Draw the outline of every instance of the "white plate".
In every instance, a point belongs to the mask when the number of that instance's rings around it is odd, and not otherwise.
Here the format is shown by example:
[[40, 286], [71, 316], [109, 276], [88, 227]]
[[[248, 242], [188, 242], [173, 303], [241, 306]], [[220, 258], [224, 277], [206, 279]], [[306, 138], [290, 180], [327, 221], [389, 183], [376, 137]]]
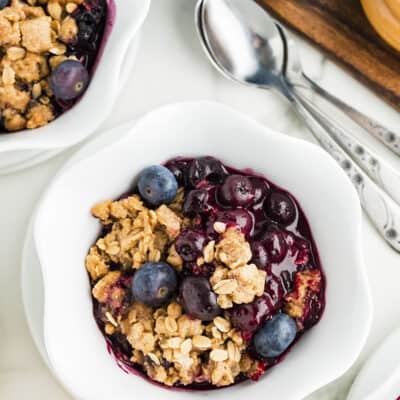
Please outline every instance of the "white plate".
[[25, 313], [30, 331], [35, 344], [47, 366], [51, 368], [45, 346], [44, 339], [43, 325], [44, 309], [44, 295], [43, 280], [40, 263], [38, 258], [33, 239], [32, 226], [32, 219], [26, 233], [22, 257], [21, 285], [23, 302]]
[[[0, 175], [5, 175], [17, 172], [44, 162], [66, 150], [69, 147], [45, 151], [41, 150], [23, 150], [1, 154], [0, 159]], [[141, 36], [139, 31], [132, 41], [127, 52], [120, 72], [118, 94], [122, 91], [125, 86], [133, 67], [136, 57], [140, 42]]]
[[[38, 350], [48, 368], [52, 371], [45, 345], [44, 332], [44, 289], [41, 268], [33, 238], [33, 218], [29, 223], [25, 238], [22, 257], [21, 286], [24, 309], [28, 325], [31, 335]], [[85, 145], [70, 158], [64, 167], [65, 168], [89, 156], [129, 131], [135, 122], [133, 121], [124, 124], [109, 131], [100, 133], [96, 139], [92, 140]]]
[[400, 397], [400, 328], [389, 335], [367, 361], [354, 382], [347, 400], [398, 400]]
[[[149, 384], [140, 377], [124, 374], [106, 352], [104, 340], [93, 319], [89, 285], [84, 267], [85, 254], [98, 233], [98, 224], [88, 213], [92, 205], [100, 199], [114, 198], [126, 190], [134, 176], [143, 166], [162, 161], [174, 155], [210, 154], [240, 168], [248, 167], [265, 174], [272, 180], [286, 188], [297, 197], [309, 219], [320, 253], [327, 279], [327, 304], [324, 316], [318, 325], [308, 333], [279, 366], [273, 369], [257, 384], [247, 383], [211, 393], [217, 400], [226, 397], [235, 400], [246, 396], [258, 398], [267, 392], [270, 400], [298, 400], [340, 376], [352, 365], [363, 347], [369, 331], [372, 313], [361, 247], [361, 210], [356, 192], [340, 167], [318, 147], [271, 131], [258, 123], [218, 103], [202, 102], [189, 102], [164, 107], [146, 115], [119, 140], [92, 155], [66, 168], [54, 178], [40, 205], [34, 227], [34, 234], [44, 278], [45, 302], [45, 342], [51, 364], [56, 374], [72, 394], [86, 400], [130, 400], [133, 394], [139, 398], [178, 399], [188, 398], [186, 392], [168, 391]], [[193, 391], [190, 395], [193, 400], [202, 399], [210, 393]], [[337, 357], [337, 347], [332, 343], [340, 343], [341, 357]], [[299, 371], [313, 371], [301, 375]]]

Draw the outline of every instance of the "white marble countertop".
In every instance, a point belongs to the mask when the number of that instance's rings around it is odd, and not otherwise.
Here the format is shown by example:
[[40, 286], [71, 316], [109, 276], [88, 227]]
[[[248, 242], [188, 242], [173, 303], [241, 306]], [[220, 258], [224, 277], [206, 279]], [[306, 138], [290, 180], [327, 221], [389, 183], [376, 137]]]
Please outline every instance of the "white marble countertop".
[[[195, 0], [154, 0], [149, 16], [144, 26], [142, 40], [136, 65], [111, 117], [103, 127], [109, 127], [141, 115], [157, 106], [176, 101], [207, 99], [220, 101], [252, 116], [266, 125], [286, 133], [309, 139], [310, 135], [285, 102], [274, 93], [242, 87], [225, 80], [214, 71], [204, 56], [197, 39], [193, 24], [193, 12]], [[21, 253], [27, 224], [36, 203], [50, 179], [73, 151], [73, 149], [39, 166], [13, 175], [0, 177], [0, 394], [0, 398], [6, 400], [66, 400], [71, 398], [54, 379], [43, 363], [30, 337], [23, 310], [20, 287], [20, 275]], [[400, 293], [398, 283], [400, 279], [399, 256], [384, 243], [365, 218], [364, 223], [364, 240], [365, 256], [375, 310], [371, 334], [366, 347], [359, 361], [344, 377], [315, 394], [307, 400], [345, 400], [349, 386], [362, 363], [380, 341], [397, 326], [400, 319]], [[363, 111], [374, 116], [393, 129], [400, 126], [400, 116], [318, 52], [303, 43], [302, 57], [307, 72], [328, 88]], [[374, 142], [374, 147], [400, 167], [400, 162]], [[334, 344], [337, 348], [340, 357], [340, 343]]]

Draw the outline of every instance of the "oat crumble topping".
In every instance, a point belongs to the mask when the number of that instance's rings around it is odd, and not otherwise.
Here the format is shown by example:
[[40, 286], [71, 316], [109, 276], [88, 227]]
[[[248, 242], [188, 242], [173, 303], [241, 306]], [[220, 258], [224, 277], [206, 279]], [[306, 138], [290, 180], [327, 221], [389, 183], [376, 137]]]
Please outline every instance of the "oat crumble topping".
[[[96, 204], [92, 209], [92, 214], [100, 220], [110, 231], [96, 241], [86, 258], [86, 267], [94, 284], [92, 292], [93, 297], [100, 303], [115, 304], [105, 314], [106, 321], [105, 331], [109, 335], [119, 332], [125, 335], [132, 348], [131, 362], [142, 365], [145, 372], [154, 380], [170, 386], [178, 383], [188, 385], [193, 383], [210, 382], [218, 387], [232, 384], [240, 373], [251, 373], [258, 361], [250, 359], [246, 353], [246, 345], [240, 333], [232, 327], [229, 321], [222, 317], [217, 317], [210, 323], [204, 323], [183, 313], [182, 307], [176, 301], [156, 310], [139, 303], [133, 303], [124, 316], [115, 312], [122, 301], [122, 290], [116, 286], [121, 276], [121, 271], [111, 271], [109, 266], [113, 263], [120, 264], [125, 271], [139, 268], [144, 262], [165, 259], [179, 271], [182, 267], [183, 261], [176, 251], [173, 242], [182, 229], [183, 218], [181, 211], [183, 197], [180, 193], [172, 206], [162, 205], [154, 211], [146, 208], [138, 195], [133, 195], [118, 201], [106, 201]], [[204, 261], [210, 263], [216, 260], [220, 263], [210, 280], [222, 308], [232, 307], [233, 303], [241, 304], [253, 301], [255, 296], [263, 294], [266, 272], [258, 270], [256, 266], [246, 264], [251, 258], [250, 248], [243, 235], [235, 227], [222, 231], [221, 239], [218, 244], [211, 240], [204, 248]], [[206, 354], [209, 361], [202, 361]]]

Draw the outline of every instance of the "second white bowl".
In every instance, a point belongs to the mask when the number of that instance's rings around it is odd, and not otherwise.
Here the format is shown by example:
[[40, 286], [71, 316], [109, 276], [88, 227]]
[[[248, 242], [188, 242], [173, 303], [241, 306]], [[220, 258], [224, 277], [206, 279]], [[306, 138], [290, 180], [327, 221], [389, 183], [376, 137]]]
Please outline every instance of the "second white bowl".
[[110, 4], [115, 2], [115, 17], [112, 28], [105, 40], [105, 45], [89, 87], [80, 101], [71, 109], [49, 124], [41, 128], [0, 135], [0, 152], [1, 158], [0, 169], [11, 167], [18, 170], [18, 164], [37, 156], [40, 152], [53, 151], [67, 148], [82, 141], [92, 134], [108, 116], [113, 106], [120, 89], [119, 80], [124, 69], [124, 63], [127, 59], [127, 52], [133, 40], [138, 33], [148, 13], [150, 5], [150, 0], [109, 0]]
[[[293, 193], [300, 203], [309, 220], [327, 279], [326, 310], [320, 323], [304, 336], [282, 363], [274, 368], [257, 383], [248, 382], [228, 388], [212, 392], [213, 399], [267, 398], [271, 400], [299, 400], [343, 374], [353, 363], [361, 351], [369, 331], [372, 311], [363, 262], [361, 244], [361, 210], [356, 192], [344, 173], [326, 153], [314, 145], [273, 132], [254, 121], [224, 106], [215, 103], [201, 102], [172, 105], [153, 112], [144, 117], [121, 140], [65, 170], [56, 177], [44, 197], [38, 212], [34, 227], [34, 236], [43, 273], [45, 290], [45, 341], [51, 364], [59, 378], [76, 397], [87, 400], [123, 400], [156, 398], [160, 400], [187, 399], [189, 393], [182, 391], [172, 391], [150, 384], [141, 377], [126, 374], [118, 368], [106, 350], [105, 342], [93, 318], [89, 283], [84, 265], [85, 255], [99, 233], [99, 225], [90, 214], [90, 207], [100, 200], [116, 198], [128, 189], [137, 173], [146, 166], [163, 161], [174, 156], [212, 155], [237, 168], [251, 168]], [[212, 393], [196, 391], [189, 394], [193, 400], [203, 399]]]

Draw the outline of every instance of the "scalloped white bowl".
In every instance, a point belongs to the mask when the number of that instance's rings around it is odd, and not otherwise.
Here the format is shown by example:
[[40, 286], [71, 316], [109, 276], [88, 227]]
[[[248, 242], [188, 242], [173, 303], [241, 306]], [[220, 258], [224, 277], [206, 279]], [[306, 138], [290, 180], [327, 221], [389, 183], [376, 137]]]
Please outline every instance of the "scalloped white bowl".
[[[217, 103], [193, 102], [168, 106], [150, 113], [144, 117], [117, 142], [64, 170], [56, 177], [43, 197], [34, 225], [34, 237], [43, 273], [45, 292], [44, 330], [46, 347], [52, 367], [67, 389], [78, 398], [86, 400], [177, 399], [203, 399], [211, 395], [215, 399], [267, 398], [271, 400], [299, 400], [343, 374], [355, 361], [363, 347], [369, 331], [372, 312], [361, 247], [361, 211], [357, 195], [344, 173], [328, 155], [316, 146], [272, 131], [247, 117]], [[93, 318], [89, 284], [84, 265], [85, 255], [98, 235], [100, 227], [90, 213], [91, 206], [100, 200], [116, 198], [129, 188], [136, 174], [144, 167], [180, 155], [205, 155], [213, 155], [238, 168], [248, 167], [263, 174], [295, 195], [308, 217], [320, 254], [327, 281], [326, 310], [320, 323], [304, 336], [282, 363], [275, 367], [257, 383], [248, 382], [218, 391], [200, 392], [170, 391], [151, 384], [142, 378], [124, 373], [107, 352], [104, 340]]]
[[114, 0], [116, 12], [113, 26], [105, 43], [104, 49], [89, 86], [81, 100], [71, 109], [46, 126], [33, 130], [27, 130], [0, 136], [0, 168], [4, 168], [21, 163], [43, 151], [52, 151], [67, 148], [82, 141], [92, 134], [108, 116], [114, 104], [120, 88], [118, 83], [121, 75], [130, 45], [140, 29], [148, 13], [151, 0]]

